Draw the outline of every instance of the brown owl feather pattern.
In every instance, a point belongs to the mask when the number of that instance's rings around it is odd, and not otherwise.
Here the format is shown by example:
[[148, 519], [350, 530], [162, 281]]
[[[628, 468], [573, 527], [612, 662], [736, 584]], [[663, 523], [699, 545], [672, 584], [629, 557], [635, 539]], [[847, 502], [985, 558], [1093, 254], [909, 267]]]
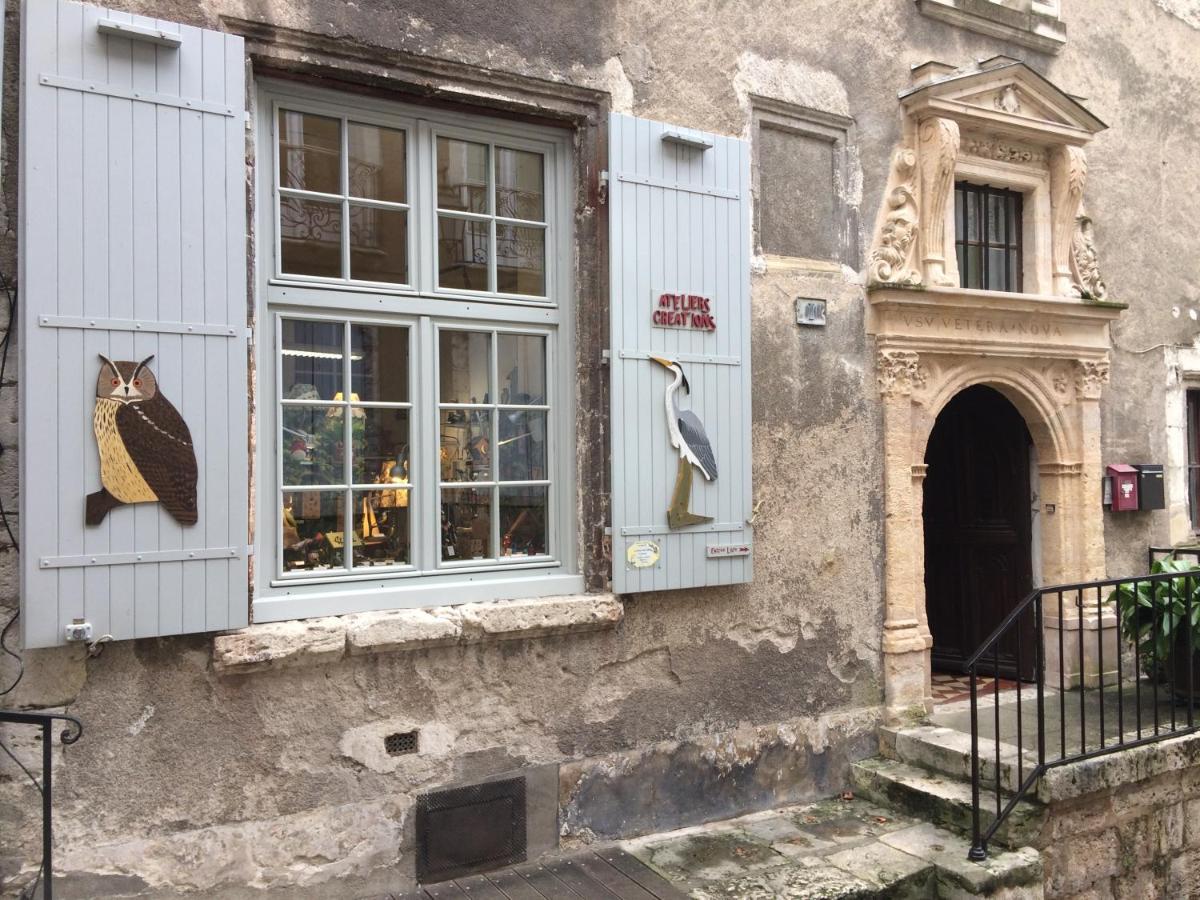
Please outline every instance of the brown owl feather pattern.
[[102, 365], [97, 381], [94, 431], [99, 451], [102, 489], [87, 496], [86, 521], [87, 525], [99, 525], [113, 508], [126, 504], [158, 501], [183, 526], [197, 523], [197, 463], [189, 429], [179, 412], [159, 390], [156, 377], [148, 365], [153, 356], [141, 361], [112, 361], [101, 355]]

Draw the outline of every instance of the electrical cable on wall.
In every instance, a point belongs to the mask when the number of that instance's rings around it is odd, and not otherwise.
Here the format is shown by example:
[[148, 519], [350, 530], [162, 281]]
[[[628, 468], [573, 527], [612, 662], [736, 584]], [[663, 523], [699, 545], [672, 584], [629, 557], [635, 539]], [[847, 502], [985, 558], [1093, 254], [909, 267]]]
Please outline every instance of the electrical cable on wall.
[[[16, 325], [17, 305], [16, 290], [5, 274], [0, 271], [0, 288], [7, 298], [9, 312], [8, 325], [4, 334], [0, 339], [0, 392], [4, 391], [4, 379], [11, 342], [11, 336]], [[20, 615], [19, 607], [0, 631], [0, 651], [16, 660], [17, 673], [12, 683], [0, 690], [0, 697], [12, 692], [20, 682], [24, 673], [22, 656], [8, 646], [7, 639], [10, 631]], [[2, 499], [0, 497], [0, 518], [14, 550], [19, 551], [19, 545], [11, 527]], [[0, 444], [0, 456], [5, 450]]]

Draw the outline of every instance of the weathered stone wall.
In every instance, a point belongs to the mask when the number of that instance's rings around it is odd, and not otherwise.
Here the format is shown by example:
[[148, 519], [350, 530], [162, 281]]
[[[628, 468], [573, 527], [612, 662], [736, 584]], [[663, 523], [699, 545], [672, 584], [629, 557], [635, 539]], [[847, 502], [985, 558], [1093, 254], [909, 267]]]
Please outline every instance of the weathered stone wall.
[[[87, 723], [85, 739], [57, 755], [57, 830], [66, 889], [87, 897], [189, 890], [209, 896], [350, 896], [403, 887], [412, 879], [412, 798], [430, 788], [521, 769], [536, 773], [559, 766], [563, 832], [570, 841], [670, 827], [826, 793], [842, 783], [846, 761], [872, 752], [881, 699], [882, 541], [880, 414], [872, 349], [863, 329], [864, 283], [861, 259], [839, 269], [761, 260], [753, 278], [754, 444], [756, 581], [744, 587], [625, 598], [623, 622], [609, 631], [345, 656], [306, 666], [236, 675], [214, 670], [212, 636], [122, 642], [87, 660], [79, 648], [25, 653], [26, 678], [4, 705], [67, 707]], [[832, 0], [731, 2], [502, 3], [298, 0], [113, 0], [112, 6], [219, 29], [243, 20], [288, 27], [356, 49], [382, 66], [423, 55], [605, 93], [612, 108], [730, 134], [749, 134], [751, 93], [855, 118], [848, 204], [865, 224], [855, 244], [866, 247], [901, 124], [896, 99], [912, 65], [933, 58], [959, 63], [1004, 52], [1030, 61], [1113, 126], [1090, 147], [1091, 178], [1086, 196], [1112, 297], [1132, 304], [1112, 333], [1118, 347], [1104, 404], [1106, 459], [1139, 462], [1163, 459], [1162, 357], [1141, 348], [1192, 341], [1196, 323], [1169, 315], [1172, 304], [1200, 302], [1193, 223], [1200, 220], [1200, 171], [1193, 151], [1200, 129], [1199, 31], [1149, 0], [1099, 0], [1064, 3], [1070, 38], [1061, 56], [1049, 58], [922, 18], [911, 3]], [[10, 1], [5, 34], [1, 265], [15, 272], [17, 4]], [[0, 879], [37, 859], [35, 797], [6, 762], [0, 765]], [[1112, 574], [1137, 571], [1160, 513], [1109, 520], [1108, 551]], [[16, 509], [17, 420], [12, 359], [0, 389], [0, 496], [9, 512]], [[598, 367], [582, 359], [581, 434], [605, 441]], [[372, 749], [379, 734], [414, 727], [423, 731], [424, 753], [382, 761]], [[594, 497], [603, 493], [603, 480], [581, 484], [581, 534], [590, 558], [603, 560]], [[793, 299], [800, 295], [829, 300], [829, 326], [801, 332], [793, 322]], [[578, 264], [602, 311], [603, 247], [591, 239], [578, 247]], [[0, 606], [16, 604], [15, 549], [0, 540]], [[601, 213], [585, 185], [576, 217], [584, 223]], [[0, 661], [0, 686], [15, 673], [8, 659]], [[797, 165], [797, 180], [830, 177]]]
[[1186, 737], [1051, 771], [1041, 789], [1051, 800], [1038, 844], [1042, 853], [1047, 900], [1123, 900], [1127, 898], [1180, 898], [1200, 896], [1200, 738]]

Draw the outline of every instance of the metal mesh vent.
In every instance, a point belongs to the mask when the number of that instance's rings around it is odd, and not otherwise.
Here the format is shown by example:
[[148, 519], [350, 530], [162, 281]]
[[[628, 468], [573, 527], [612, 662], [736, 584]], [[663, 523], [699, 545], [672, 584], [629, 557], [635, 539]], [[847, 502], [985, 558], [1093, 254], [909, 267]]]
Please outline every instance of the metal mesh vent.
[[418, 796], [416, 821], [417, 877], [420, 883], [438, 882], [475, 872], [486, 871], [526, 860], [526, 784], [522, 777], [452, 789]]
[[418, 732], [416, 730], [407, 732], [389, 734], [384, 739], [384, 747], [387, 754], [391, 756], [396, 756], [416, 753], [418, 749]]

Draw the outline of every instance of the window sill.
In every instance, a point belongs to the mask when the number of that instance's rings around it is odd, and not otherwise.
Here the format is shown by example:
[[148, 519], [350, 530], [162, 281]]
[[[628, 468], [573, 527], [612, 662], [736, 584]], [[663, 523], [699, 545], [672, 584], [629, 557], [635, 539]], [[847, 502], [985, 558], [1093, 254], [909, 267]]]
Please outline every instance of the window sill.
[[1058, 16], [1039, 10], [1029, 3], [1025, 9], [1003, 6], [991, 0], [917, 0], [919, 10], [925, 16], [976, 32], [1010, 41], [1040, 52], [1057, 54], [1066, 43], [1066, 28]]
[[349, 615], [259, 624], [214, 637], [213, 662], [217, 674], [236, 674], [331, 663], [348, 656], [396, 652], [433, 647], [546, 637], [613, 629], [623, 620], [624, 607], [614, 594], [590, 594], [462, 604], [458, 606], [355, 613]]

